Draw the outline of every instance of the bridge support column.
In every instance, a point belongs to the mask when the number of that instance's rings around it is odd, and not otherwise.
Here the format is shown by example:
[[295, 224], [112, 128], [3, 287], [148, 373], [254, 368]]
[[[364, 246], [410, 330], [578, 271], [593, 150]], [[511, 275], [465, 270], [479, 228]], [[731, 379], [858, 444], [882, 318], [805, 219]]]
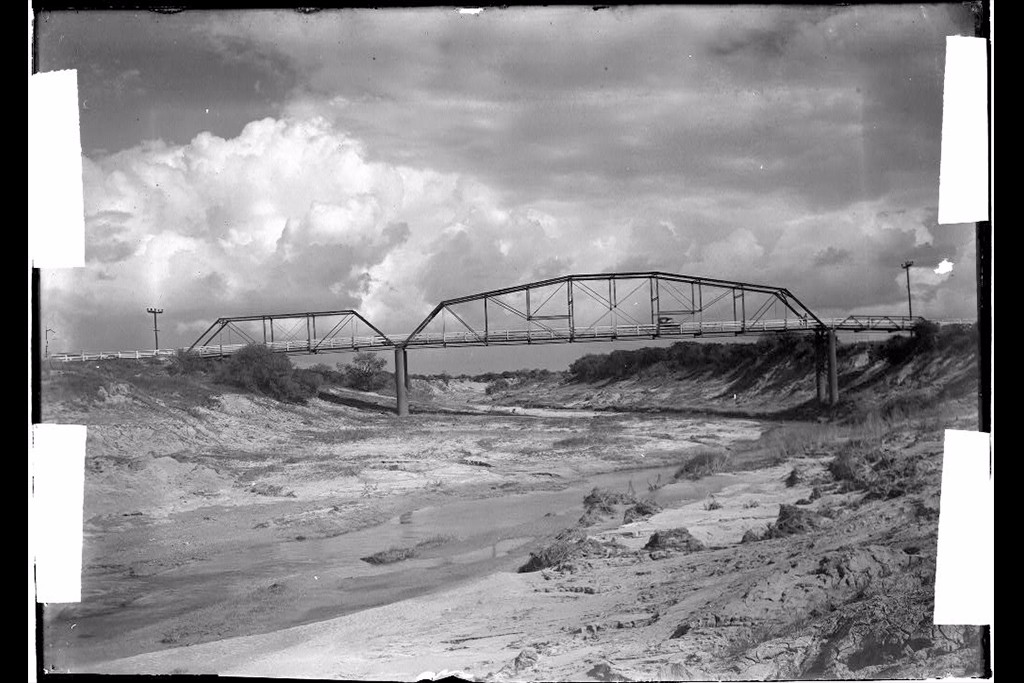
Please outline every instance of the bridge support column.
[[402, 347], [402, 354], [404, 363], [405, 371], [405, 387], [407, 391], [411, 390], [411, 384], [410, 375], [408, 370], [409, 366], [408, 367], [407, 351], [405, 347]]
[[828, 361], [829, 401], [830, 405], [835, 406], [839, 400], [838, 376], [837, 353], [837, 347], [835, 330], [829, 330], [828, 335]]
[[815, 387], [816, 389], [816, 397], [818, 404], [823, 405], [826, 403], [825, 342], [823, 333], [816, 332], [814, 338]]
[[401, 417], [408, 416], [409, 412], [407, 390], [408, 377], [406, 365], [406, 351], [404, 347], [395, 347], [395, 376], [396, 398], [396, 409], [397, 415]]

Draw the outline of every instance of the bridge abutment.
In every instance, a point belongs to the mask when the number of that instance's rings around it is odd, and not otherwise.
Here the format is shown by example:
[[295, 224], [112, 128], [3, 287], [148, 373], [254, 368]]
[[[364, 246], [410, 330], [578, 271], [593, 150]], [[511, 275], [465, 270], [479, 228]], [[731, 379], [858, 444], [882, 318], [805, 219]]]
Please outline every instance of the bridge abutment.
[[396, 409], [397, 415], [401, 417], [408, 416], [409, 412], [407, 391], [408, 387], [407, 357], [405, 347], [399, 346], [395, 346], [395, 377], [396, 399]]

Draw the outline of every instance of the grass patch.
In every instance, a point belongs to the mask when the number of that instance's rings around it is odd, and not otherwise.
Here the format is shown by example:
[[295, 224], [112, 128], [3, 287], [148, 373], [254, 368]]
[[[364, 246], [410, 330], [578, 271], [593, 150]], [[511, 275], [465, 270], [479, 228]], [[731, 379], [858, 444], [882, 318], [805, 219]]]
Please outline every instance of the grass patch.
[[797, 485], [802, 481], [802, 477], [800, 473], [797, 468], [793, 468], [789, 474], [784, 480], [784, 483], [787, 488], [791, 488]]
[[709, 500], [704, 503], [704, 510], [709, 511], [720, 509], [724, 506], [712, 495]]
[[836, 480], [845, 483], [849, 489], [864, 490], [868, 499], [889, 499], [901, 496], [919, 487], [922, 483], [918, 475], [916, 459], [889, 451], [883, 447], [864, 440], [854, 440], [843, 445], [828, 467], [829, 471]]
[[696, 538], [684, 527], [678, 527], [672, 529], [657, 531], [650, 537], [643, 549], [648, 550], [681, 550], [690, 552], [704, 549], [704, 544]]
[[619, 554], [626, 548], [616, 541], [607, 541], [603, 542], [588, 537], [586, 533], [577, 526], [560, 532], [555, 538], [553, 542], [536, 552], [531, 552], [530, 557], [526, 563], [519, 567], [518, 572], [525, 573], [537, 571], [550, 567], [559, 568], [577, 558], [590, 557], [603, 557]]
[[766, 539], [779, 538], [808, 532], [821, 527], [821, 516], [811, 511], [792, 505], [782, 504], [776, 522], [770, 524], [761, 538]]
[[359, 559], [365, 562], [375, 565], [383, 565], [392, 564], [419, 556], [425, 550], [440, 547], [454, 538], [446, 535], [437, 535], [419, 542], [415, 546], [401, 548], [393, 547]]
[[661, 511], [663, 508], [651, 499], [643, 499], [627, 509], [624, 514], [623, 522], [627, 524], [641, 519], [645, 519]]
[[578, 522], [581, 526], [589, 526], [598, 522], [602, 519], [615, 514], [617, 506], [634, 504], [638, 502], [632, 490], [625, 492], [616, 492], [595, 487], [584, 499], [584, 514]]
[[699, 448], [674, 474], [675, 480], [682, 479], [696, 480], [721, 471], [728, 461], [728, 453], [722, 449]]
[[348, 429], [339, 429], [328, 431], [306, 430], [300, 430], [296, 431], [296, 436], [307, 438], [318, 443], [331, 444], [350, 443], [368, 440], [374, 437], [376, 433], [374, 430], [362, 428], [352, 428]]

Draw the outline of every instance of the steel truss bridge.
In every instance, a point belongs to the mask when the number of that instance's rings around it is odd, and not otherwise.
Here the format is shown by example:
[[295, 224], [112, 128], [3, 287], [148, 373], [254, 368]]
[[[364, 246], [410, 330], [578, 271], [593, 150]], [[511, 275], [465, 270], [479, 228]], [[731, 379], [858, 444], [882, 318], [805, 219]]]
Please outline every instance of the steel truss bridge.
[[[801, 333], [814, 333], [820, 350], [816, 364], [818, 398], [824, 401], [825, 346], [828, 346], [829, 403], [838, 401], [838, 388], [835, 378], [835, 333], [839, 331], [893, 333], [911, 331], [924, 317], [863, 315], [820, 319], [786, 288], [654, 271], [568, 275], [441, 301], [410, 334], [385, 334], [355, 310], [344, 310], [220, 317], [186, 350], [204, 357], [226, 357], [251, 344], [262, 344], [275, 352], [298, 355], [394, 348], [399, 415], [407, 414], [407, 349], [563, 343]], [[174, 356], [176, 349], [50, 355], [50, 359], [61, 361]], [[969, 325], [972, 321], [944, 321]]]

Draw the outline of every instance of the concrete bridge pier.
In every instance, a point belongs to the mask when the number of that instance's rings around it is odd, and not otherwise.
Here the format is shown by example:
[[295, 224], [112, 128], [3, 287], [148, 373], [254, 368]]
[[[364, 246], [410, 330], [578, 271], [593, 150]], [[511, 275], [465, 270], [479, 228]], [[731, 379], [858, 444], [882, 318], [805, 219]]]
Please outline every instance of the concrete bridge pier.
[[815, 380], [816, 394], [817, 403], [823, 406], [826, 402], [826, 394], [827, 390], [826, 386], [825, 355], [825, 342], [824, 335], [820, 332], [815, 332], [814, 343]]
[[407, 391], [409, 383], [407, 368], [407, 357], [405, 347], [399, 346], [395, 346], [395, 377], [396, 399], [396, 408], [397, 415], [401, 417], [408, 416], [409, 412]]
[[828, 330], [828, 367], [829, 401], [830, 405], [835, 406], [839, 400], [838, 375], [836, 334], [834, 329]]

